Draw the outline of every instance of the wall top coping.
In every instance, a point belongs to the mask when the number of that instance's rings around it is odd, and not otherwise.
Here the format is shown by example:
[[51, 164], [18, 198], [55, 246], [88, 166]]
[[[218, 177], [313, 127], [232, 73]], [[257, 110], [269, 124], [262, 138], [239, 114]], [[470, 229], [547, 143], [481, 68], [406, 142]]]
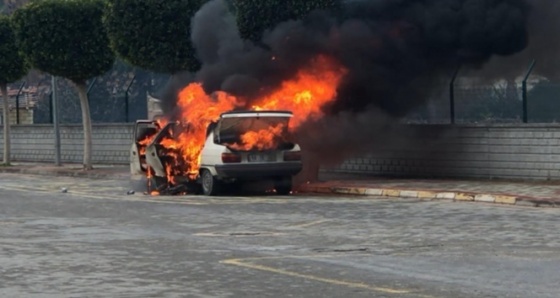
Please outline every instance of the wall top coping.
[[481, 129], [496, 128], [514, 128], [518, 129], [545, 128], [549, 128], [560, 129], [560, 123], [530, 123], [526, 124], [522, 123], [508, 123], [506, 124], [403, 124], [400, 126], [421, 127], [448, 128], [477, 128]]
[[[93, 123], [92, 126], [93, 127], [134, 127], [135, 123]], [[11, 127], [21, 127], [28, 128], [41, 127], [45, 127], [52, 128], [54, 124], [12, 124]], [[61, 129], [62, 128], [67, 127], [77, 127], [81, 128], [83, 124], [60, 124]], [[1, 125], [0, 125], [1, 128], [3, 126]]]
[[[481, 129], [492, 128], [513, 128], [520, 129], [527, 128], [525, 129], [538, 128], [549, 128], [560, 129], [560, 123], [530, 123], [526, 124], [522, 123], [509, 123], [507, 124], [397, 124], [396, 126], [422, 127], [445, 128], [477, 128]], [[133, 127], [136, 123], [93, 123], [92, 126], [95, 127]], [[12, 124], [11, 127], [24, 127], [28, 128], [39, 127], [53, 127], [53, 124]], [[60, 124], [60, 128], [69, 127], [82, 127], [82, 124]]]

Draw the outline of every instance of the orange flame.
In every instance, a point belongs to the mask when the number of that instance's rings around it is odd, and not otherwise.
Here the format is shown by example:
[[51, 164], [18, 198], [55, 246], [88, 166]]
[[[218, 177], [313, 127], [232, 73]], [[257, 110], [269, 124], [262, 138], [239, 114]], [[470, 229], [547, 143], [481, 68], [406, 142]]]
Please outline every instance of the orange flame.
[[[202, 149], [206, 141], [206, 132], [210, 123], [218, 120], [221, 114], [244, 106], [240, 100], [224, 92], [218, 91], [210, 95], [206, 94], [200, 83], [191, 83], [179, 93], [177, 105], [181, 112], [180, 129], [170, 138], [165, 138], [159, 143], [165, 150], [166, 157], [170, 158], [174, 161], [165, 166], [166, 175], [171, 184], [175, 183], [174, 176], [179, 175], [185, 175], [192, 179], [196, 179], [199, 173]], [[337, 88], [342, 78], [347, 72], [338, 62], [327, 56], [322, 55], [313, 59], [295, 75], [293, 79], [283, 82], [280, 87], [271, 93], [255, 101], [254, 105], [248, 108], [254, 110], [284, 110], [291, 111], [293, 115], [288, 128], [293, 131], [306, 121], [318, 119], [324, 115], [323, 106], [335, 100], [337, 93]], [[242, 135], [240, 143], [230, 145], [237, 150], [267, 150], [273, 148], [285, 127], [278, 125], [267, 129], [256, 131], [250, 131]], [[167, 120], [158, 120], [159, 129], [165, 126]], [[150, 139], [143, 140], [139, 143], [147, 145], [153, 140], [153, 135]]]
[[181, 155], [186, 167], [185, 172], [190, 179], [196, 179], [199, 172], [202, 149], [206, 140], [206, 130], [210, 123], [217, 121], [222, 113], [226, 111], [233, 110], [239, 104], [236, 98], [224, 92], [216, 92], [211, 96], [207, 95], [204, 91], [200, 83], [192, 83], [179, 93], [179, 97], [178, 106], [181, 110], [182, 114], [183, 128], [177, 138], [177, 143], [180, 149]]
[[292, 111], [294, 116], [290, 123], [290, 128], [294, 129], [300, 126], [304, 122], [310, 120], [316, 120], [320, 118], [325, 114], [321, 110], [324, 105], [335, 100], [337, 93], [337, 88], [341, 79], [347, 72], [344, 68], [339, 65], [336, 61], [326, 56], [319, 56], [311, 61], [310, 65], [297, 73], [294, 79], [283, 82], [281, 86], [278, 90], [258, 101], [252, 108], [256, 110], [285, 110]]
[[278, 123], [278, 125], [270, 127], [267, 129], [262, 129], [258, 131], [250, 131], [246, 133], [241, 136], [241, 142], [229, 146], [235, 150], [242, 150], [246, 151], [251, 150], [256, 150], [260, 151], [273, 149], [276, 145], [276, 141], [281, 138], [284, 129], [284, 125]]
[[[146, 148], [155, 138], [157, 134], [158, 133], [154, 133], [145, 137], [145, 138], [140, 141], [138, 141], [138, 150], [140, 155], [145, 155], [146, 153]], [[163, 119], [159, 119], [153, 124], [155, 125], [157, 130], [159, 131], [160, 130], [167, 124], [167, 120]]]

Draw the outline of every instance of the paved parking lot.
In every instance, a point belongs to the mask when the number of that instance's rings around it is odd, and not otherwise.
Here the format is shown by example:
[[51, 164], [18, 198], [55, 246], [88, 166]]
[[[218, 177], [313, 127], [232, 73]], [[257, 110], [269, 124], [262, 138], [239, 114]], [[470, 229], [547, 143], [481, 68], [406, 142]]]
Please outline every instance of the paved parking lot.
[[350, 197], [291, 196], [262, 196], [209, 198], [197, 196], [167, 197], [151, 197], [140, 194], [125, 195], [130, 186], [129, 181], [0, 174], [0, 296], [5, 297], [557, 297], [558, 271], [560, 265], [559, 210], [475, 204], [391, 199], [367, 199]]

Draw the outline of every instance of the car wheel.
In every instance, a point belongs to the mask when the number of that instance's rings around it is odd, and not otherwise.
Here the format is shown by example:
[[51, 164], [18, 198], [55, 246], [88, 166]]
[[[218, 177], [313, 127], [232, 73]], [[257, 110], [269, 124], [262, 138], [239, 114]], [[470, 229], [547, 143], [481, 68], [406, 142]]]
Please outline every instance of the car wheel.
[[220, 190], [221, 183], [213, 176], [211, 172], [207, 170], [203, 170], [202, 173], [201, 177], [202, 191], [204, 195], [210, 196], [214, 196], [218, 194], [219, 194]]
[[291, 193], [292, 189], [292, 177], [284, 177], [274, 182], [276, 183], [275, 184], [275, 189], [277, 194], [282, 195], [288, 195]]

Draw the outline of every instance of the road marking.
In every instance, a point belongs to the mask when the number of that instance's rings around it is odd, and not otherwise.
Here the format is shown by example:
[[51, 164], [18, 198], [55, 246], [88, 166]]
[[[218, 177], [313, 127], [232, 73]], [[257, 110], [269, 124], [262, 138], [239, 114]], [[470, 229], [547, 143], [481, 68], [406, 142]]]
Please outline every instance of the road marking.
[[[256, 270], [268, 272], [315, 281], [327, 283], [340, 286], [344, 286], [354, 288], [359, 288], [387, 294], [407, 294], [412, 292], [406, 290], [389, 288], [385, 287], [376, 287], [363, 283], [327, 278], [295, 272], [263, 265], [254, 264], [245, 261], [250, 260], [256, 260], [253, 258], [248, 259], [231, 259], [220, 261], [220, 263]], [[260, 258], [264, 260], [268, 258]]]

